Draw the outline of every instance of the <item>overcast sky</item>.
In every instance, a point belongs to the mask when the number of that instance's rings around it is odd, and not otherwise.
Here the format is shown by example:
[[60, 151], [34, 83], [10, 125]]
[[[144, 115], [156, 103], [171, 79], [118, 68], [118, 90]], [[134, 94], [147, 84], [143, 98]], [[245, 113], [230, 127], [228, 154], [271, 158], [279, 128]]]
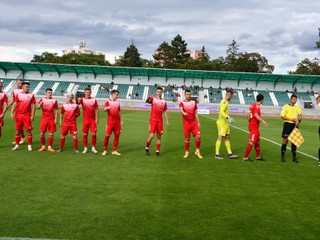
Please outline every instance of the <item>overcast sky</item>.
[[320, 26], [320, 5], [318, 1], [312, 0], [269, 0], [264, 1], [244, 0], [172, 0], [166, 1], [138, 0], [76, 0], [1, 0], [0, 5], [0, 61], [29, 62], [35, 54], [40, 54], [45, 51], [61, 53], [63, 49], [77, 46], [80, 40], [85, 40], [88, 48], [104, 52], [109, 61], [114, 62], [115, 56], [122, 55], [133, 39], [134, 43], [144, 58], [151, 59], [154, 50], [164, 41], [170, 42], [178, 33], [186, 41], [190, 50], [205, 47], [211, 59], [226, 55], [226, 49], [233, 39], [237, 41], [241, 52], [257, 52], [266, 57], [270, 63], [276, 67], [274, 73], [285, 73], [289, 70], [294, 70], [299, 62], [305, 58], [311, 58], [320, 57], [320, 51], [314, 49], [315, 43], [319, 39], [318, 30]]

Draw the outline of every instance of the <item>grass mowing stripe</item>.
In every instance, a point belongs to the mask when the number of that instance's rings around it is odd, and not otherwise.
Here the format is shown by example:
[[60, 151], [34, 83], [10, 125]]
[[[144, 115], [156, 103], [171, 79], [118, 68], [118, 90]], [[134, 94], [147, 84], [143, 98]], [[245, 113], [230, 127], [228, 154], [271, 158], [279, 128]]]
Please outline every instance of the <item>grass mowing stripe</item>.
[[[318, 161], [318, 158], [315, 157], [303, 152], [298, 150], [297, 152], [305, 156], [315, 160]], [[282, 145], [276, 142], [271, 140], [264, 137], [260, 137], [260, 138], [276, 145], [280, 146]], [[247, 133], [248, 133], [250, 132], [246, 130], [239, 127], [233, 126], [235, 125], [230, 125], [231, 127], [244, 132]], [[203, 115], [199, 115], [209, 119], [215, 120], [217, 119], [213, 118]], [[286, 148], [292, 150], [290, 149], [292, 148], [288, 147]]]

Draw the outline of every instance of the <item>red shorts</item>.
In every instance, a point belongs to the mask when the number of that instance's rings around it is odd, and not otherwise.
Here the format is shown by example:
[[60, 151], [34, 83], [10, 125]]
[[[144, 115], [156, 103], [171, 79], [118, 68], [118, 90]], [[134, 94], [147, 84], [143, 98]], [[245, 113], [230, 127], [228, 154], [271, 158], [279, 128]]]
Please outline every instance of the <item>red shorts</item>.
[[15, 117], [15, 126], [16, 130], [20, 130], [19, 131], [23, 130], [23, 127], [28, 131], [32, 129], [31, 115], [29, 114], [16, 114]]
[[53, 133], [56, 131], [56, 124], [55, 124], [53, 119], [42, 119], [40, 125], [40, 132], [46, 132], [48, 129], [48, 132]]
[[95, 121], [96, 120], [90, 120], [88, 121], [83, 121], [82, 127], [82, 131], [83, 133], [87, 133], [89, 130], [89, 128], [91, 133], [96, 133], [97, 131], [97, 125]]
[[260, 133], [259, 129], [249, 129], [250, 131], [249, 138], [249, 142], [255, 143], [259, 141], [260, 141]]
[[185, 122], [183, 123], [184, 133], [185, 138], [190, 138], [190, 133], [191, 131], [193, 136], [200, 135], [200, 130], [198, 124], [195, 122], [191, 123]]
[[161, 121], [150, 121], [149, 124], [149, 133], [156, 133], [162, 135], [163, 133], [163, 122]]
[[106, 128], [106, 133], [107, 135], [111, 135], [113, 131], [115, 135], [119, 135], [121, 132], [121, 123], [119, 122], [114, 122], [112, 123], [107, 123]]
[[61, 130], [61, 135], [66, 136], [70, 130], [70, 134], [73, 136], [77, 135], [77, 126], [76, 124], [72, 125], [69, 125], [63, 124]]

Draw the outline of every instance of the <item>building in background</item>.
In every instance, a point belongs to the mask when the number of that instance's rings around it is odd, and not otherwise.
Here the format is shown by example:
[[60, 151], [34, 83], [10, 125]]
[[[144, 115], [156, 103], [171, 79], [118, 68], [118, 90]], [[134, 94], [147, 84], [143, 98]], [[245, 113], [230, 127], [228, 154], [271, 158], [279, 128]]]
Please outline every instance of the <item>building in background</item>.
[[86, 47], [86, 41], [82, 40], [79, 43], [79, 48], [72, 48], [64, 49], [63, 51], [63, 55], [66, 55], [71, 53], [86, 54], [91, 54], [100, 55], [104, 54], [100, 51], [93, 50], [89, 48]]

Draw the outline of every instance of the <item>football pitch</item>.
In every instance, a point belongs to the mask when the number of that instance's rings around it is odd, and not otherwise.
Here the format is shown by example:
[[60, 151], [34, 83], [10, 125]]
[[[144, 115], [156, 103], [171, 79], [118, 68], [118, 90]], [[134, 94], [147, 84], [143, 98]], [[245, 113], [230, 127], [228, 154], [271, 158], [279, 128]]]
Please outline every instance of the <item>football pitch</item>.
[[[0, 237], [67, 239], [319, 239], [320, 233], [319, 221], [320, 211], [319, 203], [320, 195], [320, 168], [316, 160], [319, 145], [318, 132], [319, 121], [313, 120], [303, 120], [300, 129], [305, 139], [297, 154], [300, 164], [293, 163], [291, 151], [287, 150], [285, 163], [280, 163], [280, 154], [281, 132], [283, 123], [280, 118], [265, 118], [270, 127], [261, 126], [261, 154], [267, 161], [243, 162], [242, 158], [248, 141], [247, 122], [245, 116], [236, 116], [234, 126], [231, 130], [231, 143], [234, 154], [239, 154], [239, 159], [227, 160], [224, 142], [221, 146], [221, 153], [225, 160], [214, 160], [215, 143], [217, 135], [215, 119], [217, 115], [201, 115], [201, 152], [204, 159], [199, 159], [193, 154], [195, 149], [195, 138], [191, 139], [190, 155], [189, 159], [183, 159], [184, 151], [184, 142], [181, 115], [173, 112], [168, 112], [170, 127], [164, 127], [160, 157], [155, 156], [155, 138], [150, 147], [151, 156], [145, 156], [144, 149], [148, 133], [149, 112], [129, 111], [121, 111], [124, 122], [118, 150], [122, 155], [116, 156], [110, 154], [113, 141], [111, 137], [107, 156], [102, 155], [106, 113], [100, 112], [97, 147], [98, 154], [89, 153], [82, 154], [82, 134], [79, 133], [79, 155], [73, 152], [72, 137], [68, 135], [63, 153], [38, 152], [40, 145], [38, 129], [41, 111], [37, 111], [33, 136], [33, 152], [28, 152], [25, 142], [18, 151], [11, 151], [14, 134], [13, 122], [7, 113], [0, 145]], [[52, 148], [58, 149], [60, 135], [58, 131]], [[78, 118], [78, 129], [81, 133], [81, 118]], [[255, 158], [253, 148], [250, 157]]]

